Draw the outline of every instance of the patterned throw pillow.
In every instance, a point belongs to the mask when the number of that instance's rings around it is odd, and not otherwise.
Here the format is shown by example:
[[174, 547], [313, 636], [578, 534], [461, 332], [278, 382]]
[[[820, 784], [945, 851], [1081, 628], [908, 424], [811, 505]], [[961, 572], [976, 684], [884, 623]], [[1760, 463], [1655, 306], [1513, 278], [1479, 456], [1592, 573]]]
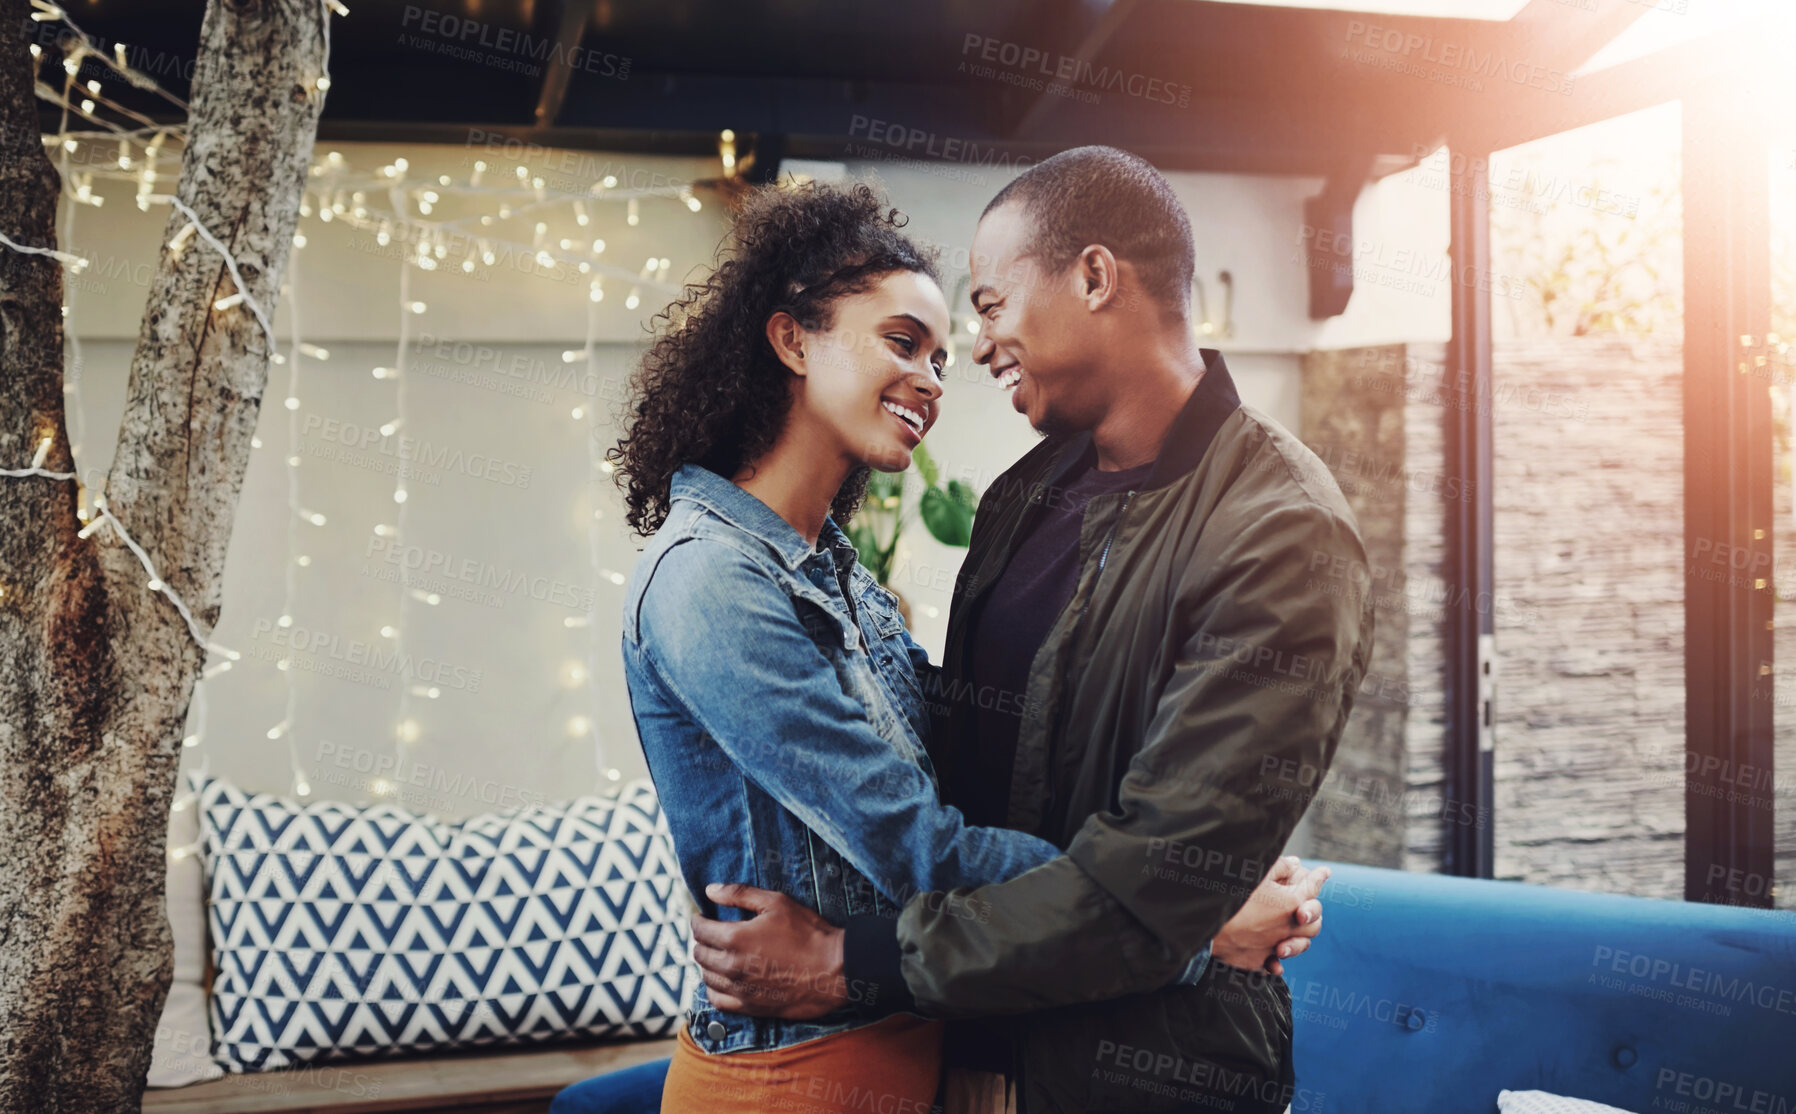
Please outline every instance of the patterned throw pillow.
[[695, 973], [689, 962], [687, 903], [667, 828], [650, 781], [633, 781], [611, 796], [582, 797], [566, 804], [534, 805], [451, 824], [392, 805], [296, 804], [269, 794], [247, 794], [224, 780], [189, 774], [201, 808], [214, 977], [209, 1004], [216, 1059], [230, 1072], [258, 1071], [311, 1061], [449, 1048], [540, 1044], [566, 1038], [661, 1036], [675, 1031]]

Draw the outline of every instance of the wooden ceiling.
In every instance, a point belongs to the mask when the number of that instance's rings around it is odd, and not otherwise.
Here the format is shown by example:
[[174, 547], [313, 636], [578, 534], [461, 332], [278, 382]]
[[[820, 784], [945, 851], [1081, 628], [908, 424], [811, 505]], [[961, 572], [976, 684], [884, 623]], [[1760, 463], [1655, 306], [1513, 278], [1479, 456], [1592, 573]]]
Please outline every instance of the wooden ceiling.
[[[320, 138], [465, 143], [472, 128], [549, 146], [666, 153], [712, 153], [720, 130], [733, 129], [747, 154], [758, 146], [789, 158], [842, 159], [876, 147], [887, 155], [970, 162], [1039, 157], [1080, 143], [1105, 142], [1134, 150], [1163, 168], [1251, 173], [1378, 176], [1411, 164], [1468, 119], [1504, 125], [1565, 112], [1571, 72], [1646, 9], [1640, 3], [1607, 0], [1591, 5], [1534, 0], [1510, 21], [1414, 17], [1186, 0], [582, 0], [347, 0], [351, 13], [332, 22], [332, 86]], [[68, 0], [70, 16], [108, 46], [122, 41], [133, 62], [184, 96], [202, 7], [193, 0]], [[147, 97], [135, 105], [154, 118], [170, 107]], [[54, 84], [52, 51], [45, 51], [46, 81]]]

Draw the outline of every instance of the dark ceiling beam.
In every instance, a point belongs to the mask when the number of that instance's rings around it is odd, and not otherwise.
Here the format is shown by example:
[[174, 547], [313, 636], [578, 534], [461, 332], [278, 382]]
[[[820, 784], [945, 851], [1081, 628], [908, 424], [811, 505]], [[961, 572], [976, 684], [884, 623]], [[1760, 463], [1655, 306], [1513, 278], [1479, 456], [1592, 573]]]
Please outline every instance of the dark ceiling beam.
[[1199, 98], [1183, 109], [1112, 96], [1097, 104], [1069, 102], [1055, 111], [1052, 132], [1024, 137], [1005, 136], [1000, 114], [984, 111], [995, 99], [969, 100], [964, 89], [942, 84], [870, 81], [854, 84], [822, 79], [665, 75], [635, 70], [626, 87], [594, 90], [577, 81], [556, 126], [561, 129], [582, 129], [706, 133], [707, 140], [725, 126], [739, 134], [776, 133], [788, 136], [785, 158], [942, 163], [944, 174], [978, 175], [991, 168], [1008, 175], [1019, 157], [1037, 160], [1074, 145], [1101, 143], [1123, 147], [1171, 168], [1326, 176], [1351, 157], [1372, 156], [1372, 175], [1384, 175], [1414, 160], [1408, 134], [1389, 129], [1382, 114], [1365, 114], [1351, 97], [1325, 98], [1305, 112], [1231, 97]]
[[[1788, 61], [1778, 56], [1783, 42], [1778, 28], [1767, 22], [1719, 32], [1576, 78], [1574, 94], [1524, 112], [1489, 104], [1465, 115], [1455, 126], [1463, 134], [1474, 136], [1483, 149], [1496, 151], [1670, 102], [1707, 90], [1741, 86], [1752, 81], [1785, 81], [1783, 97], [1792, 96], [1785, 72]], [[1766, 113], [1772, 112], [1773, 93], [1764, 95]]]
[[[1499, 78], [1478, 93], [1455, 89], [1388, 65], [1428, 53], [1424, 43], [1499, 53], [1507, 24], [1480, 20], [1396, 16], [1184, 0], [1049, 0], [1044, 4], [998, 3], [985, 33], [1059, 60], [1064, 57], [1180, 86], [1187, 104], [1179, 109], [1104, 87], [1101, 100], [1045, 96], [1004, 83], [957, 75], [967, 27], [952, 4], [940, 8], [927, 34], [907, 24], [914, 65], [891, 65], [890, 51], [817, 65], [814, 39], [840, 30], [829, 23], [795, 25], [774, 38], [747, 21], [709, 37], [692, 32], [693, 49], [666, 50], [665, 17], [648, 10], [612, 26], [594, 0], [528, 5], [506, 0], [487, 19], [495, 26], [542, 30], [559, 48], [532, 77], [499, 69], [470, 82], [470, 66], [421, 48], [394, 48], [392, 31], [406, 22], [400, 13], [339, 36], [340, 77], [322, 126], [325, 137], [466, 142], [471, 130], [563, 137], [586, 149], [601, 138], [631, 143], [632, 150], [712, 149], [717, 130], [787, 135], [787, 156], [833, 159], [860, 157], [977, 162], [963, 152], [972, 143], [1034, 158], [1081, 143], [1120, 144], [1176, 168], [1327, 176], [1343, 157], [1370, 151], [1374, 178], [1414, 163], [1441, 132], [1437, 98], [1474, 115], [1495, 105], [1525, 114], [1546, 94]], [[628, 81], [595, 81], [569, 73], [578, 49], [597, 29], [635, 62]], [[1597, 24], [1579, 23], [1578, 42], [1601, 38]], [[1546, 34], [1545, 16], [1533, 15], [1528, 33]], [[897, 147], [888, 138], [901, 127], [911, 142]], [[1624, 0], [1600, 0], [1607, 7], [1641, 8]]]
[[[1647, 11], [1650, 6], [1630, 0], [1599, 0], [1599, 6], [1587, 9], [1555, 0], [1530, 0], [1529, 4], [1501, 27], [1499, 42], [1505, 58], [1529, 68], [1539, 66], [1550, 74], [1565, 75], [1570, 93], [1549, 90], [1545, 97], [1531, 87], [1500, 110], [1503, 116], [1519, 120], [1538, 114], [1553, 116], [1565, 105], [1557, 103], [1580, 96], [1585, 78], [1572, 75]], [[1431, 150], [1443, 143], [1470, 143], [1488, 152], [1503, 149], [1504, 144], [1492, 142], [1481, 127], [1467, 128], [1467, 118], [1487, 118], [1489, 105], [1480, 105], [1475, 98], [1453, 97], [1428, 103], [1433, 117], [1417, 130], [1427, 136], [1420, 145]]]
[[[1499, 104], [1502, 111], [1528, 112], [1548, 101], [1562, 101], [1563, 78], [1584, 59], [1643, 9], [1627, 0], [1598, 0], [1604, 7], [1593, 13], [1578, 9], [1563, 42], [1552, 41], [1553, 9], [1572, 9], [1553, 0], [1531, 4], [1522, 23], [1445, 17], [1424, 17], [1188, 0], [1184, 3], [1143, 5], [1111, 36], [1103, 61], [1133, 72], [1189, 85], [1191, 114], [1248, 104], [1376, 137], [1380, 145], [1356, 148], [1344, 143], [1329, 144], [1335, 151], [1375, 151], [1374, 178], [1413, 165], [1440, 144], [1449, 123]], [[1070, 103], [1051, 118], [1057, 131], [1071, 113]]]
[[542, 80], [533, 117], [538, 126], [554, 126], [564, 103], [573, 72], [573, 61], [577, 56], [592, 16], [595, 0], [561, 0], [561, 14], [556, 39], [559, 49], [544, 63]]
[[416, 143], [446, 145], [497, 145], [510, 149], [542, 150], [561, 149], [627, 154], [688, 155], [716, 158], [717, 134], [686, 129], [611, 127], [605, 128], [566, 126], [538, 127], [526, 124], [475, 124], [397, 120], [326, 120], [319, 122], [318, 142]]
[[[1278, 101], [1299, 105], [1313, 101], [1317, 94], [1340, 96], [1385, 91], [1414, 100], [1419, 82], [1395, 63], [1420, 62], [1430, 48], [1450, 44], [1457, 50], [1497, 48], [1508, 24], [1489, 20], [1261, 6], [1206, 0], [1186, 0], [1182, 3], [1146, 5], [1112, 42], [1131, 70], [1192, 85], [1192, 96]], [[1373, 57], [1365, 63], [1352, 56], [1363, 52]]]
[[[787, 158], [941, 161], [947, 173], [980, 174], [993, 153], [1034, 160], [1084, 142], [1122, 145], [1170, 169], [1327, 177], [1347, 158], [1370, 154], [1373, 179], [1414, 164], [1449, 132], [1493, 150], [1661, 101], [1746, 64], [1776, 73], [1776, 59], [1743, 60], [1739, 49], [1683, 49], [1650, 62], [1576, 78], [1570, 95], [1534, 87], [1498, 66], [1494, 75], [1456, 62], [1466, 53], [1570, 69], [1643, 9], [1628, 0], [1600, 0], [1600, 10], [1537, 0], [1510, 23], [1216, 3], [1064, 0], [995, 26], [990, 33], [1060, 58], [1060, 50], [1121, 72], [1189, 85], [1189, 104], [1181, 109], [1109, 91], [1100, 99], [1044, 98], [1002, 83], [955, 77], [961, 35], [945, 28], [932, 67], [858, 79], [771, 63], [750, 50], [740, 67], [688, 69], [686, 56], [656, 65], [639, 56], [628, 82], [570, 81], [565, 66], [499, 97], [500, 73], [489, 88], [458, 80], [427, 52], [416, 52], [398, 84], [421, 91], [411, 100], [359, 91], [353, 73], [390, 71], [371, 67], [345, 73], [332, 108], [360, 119], [325, 116], [321, 138], [466, 143], [473, 128], [547, 146], [712, 155], [718, 130], [784, 135]], [[599, 20], [592, 0], [573, 0], [544, 12], [544, 23], [562, 23], [560, 63], [572, 61], [587, 19]], [[1481, 84], [1416, 72], [1416, 64], [1481, 76]], [[1665, 65], [1668, 57], [1693, 67], [1694, 78]]]
[[[1350, 138], [1365, 150], [1382, 149], [1372, 137], [1348, 136], [1328, 127], [1270, 138], [1275, 121], [1255, 116], [1238, 125], [1212, 126], [1200, 134], [1176, 134], [1146, 126], [1095, 131], [1080, 128], [1061, 138], [1020, 141], [993, 140], [975, 160], [939, 162], [942, 175], [983, 181], [995, 189], [1021, 162], [1033, 163], [1080, 143], [1107, 143], [1124, 147], [1164, 169], [1224, 173], [1326, 177], [1350, 150], [1337, 145]], [[562, 149], [626, 155], [642, 154], [716, 157], [717, 132], [684, 127], [588, 127], [564, 125], [544, 129], [523, 125], [469, 125], [395, 120], [325, 121], [319, 127], [319, 142], [382, 142], [460, 145], [529, 150]], [[783, 158], [841, 161], [857, 156], [848, 153], [849, 138], [837, 133], [803, 133], [786, 135]], [[1380, 155], [1367, 176], [1376, 178], [1403, 168], [1411, 160], [1395, 155]], [[739, 143], [756, 133], [738, 125]], [[893, 158], [911, 158], [898, 150]]]

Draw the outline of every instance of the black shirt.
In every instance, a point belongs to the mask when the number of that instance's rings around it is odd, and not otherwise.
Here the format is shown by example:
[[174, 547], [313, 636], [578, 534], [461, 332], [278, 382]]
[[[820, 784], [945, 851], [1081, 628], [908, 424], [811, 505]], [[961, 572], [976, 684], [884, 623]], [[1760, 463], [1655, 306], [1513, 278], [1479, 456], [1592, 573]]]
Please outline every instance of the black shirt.
[[1083, 471], [1074, 474], [1067, 484], [1043, 492], [1043, 511], [1019, 544], [970, 623], [968, 659], [975, 697], [977, 733], [972, 752], [962, 757], [961, 799], [954, 801], [973, 826], [1005, 826], [1012, 771], [1025, 693], [1036, 653], [1075, 591], [1080, 570], [1079, 545], [1085, 507], [1093, 496], [1133, 490], [1148, 478], [1154, 462], [1123, 470], [1101, 471], [1092, 455]]
[[[953, 801], [971, 825], [1004, 827], [1024, 694], [1035, 656], [1075, 590], [1080, 569], [1079, 544], [1084, 512], [1092, 496], [1136, 489], [1148, 479], [1155, 462], [1119, 471], [1100, 471], [1091, 450], [1069, 482], [1043, 492], [1044, 509], [1025, 534], [971, 621], [967, 658], [977, 703], [977, 735], [970, 754], [956, 757], [960, 772]], [[864, 1013], [880, 1014], [909, 1009], [914, 1005], [901, 971], [901, 958], [896, 938], [896, 920], [869, 914], [849, 917], [844, 938], [844, 975], [868, 997], [857, 1004]], [[945, 1039], [945, 1065], [1007, 1072], [1007, 1026], [1002, 1018], [953, 1019]]]

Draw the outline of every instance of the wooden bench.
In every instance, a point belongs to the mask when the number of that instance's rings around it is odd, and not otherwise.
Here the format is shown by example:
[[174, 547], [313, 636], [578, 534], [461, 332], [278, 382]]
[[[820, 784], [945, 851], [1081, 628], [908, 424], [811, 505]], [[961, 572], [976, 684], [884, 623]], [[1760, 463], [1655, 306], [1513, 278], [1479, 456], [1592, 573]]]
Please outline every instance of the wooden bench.
[[460, 1051], [375, 1060], [330, 1060], [289, 1069], [234, 1075], [181, 1088], [146, 1090], [142, 1103], [143, 1114], [303, 1114], [372, 1114], [376, 1112], [453, 1110], [460, 1114], [545, 1114], [554, 1095], [569, 1084], [606, 1072], [670, 1056], [676, 1040], [666, 1038], [596, 1044], [572, 1043], [545, 1048]]

